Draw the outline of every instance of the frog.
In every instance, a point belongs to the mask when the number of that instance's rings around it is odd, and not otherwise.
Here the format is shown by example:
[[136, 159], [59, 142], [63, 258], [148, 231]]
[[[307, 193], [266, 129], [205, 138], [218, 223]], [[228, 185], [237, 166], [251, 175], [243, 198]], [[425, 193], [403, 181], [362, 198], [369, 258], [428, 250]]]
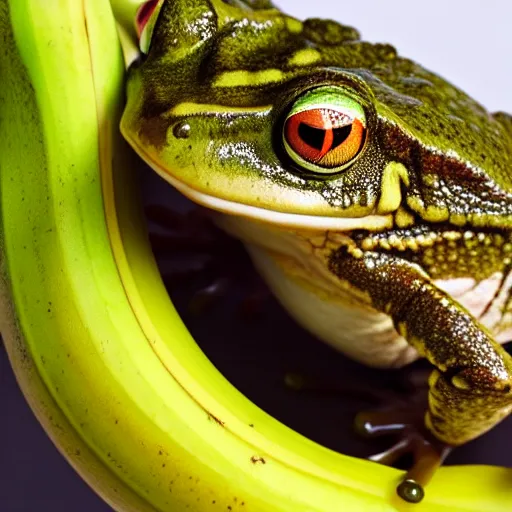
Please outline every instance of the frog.
[[[210, 210], [218, 226], [243, 242], [254, 264], [278, 300], [296, 321], [318, 338], [360, 363], [379, 368], [401, 368], [422, 357], [431, 364], [428, 398], [414, 442], [402, 439], [387, 455], [387, 463], [406, 450], [414, 454], [413, 464], [398, 487], [399, 496], [412, 503], [422, 500], [425, 487], [450, 450], [484, 434], [512, 412], [512, 358], [502, 346], [512, 338], [512, 116], [504, 112], [491, 113], [455, 85], [400, 54], [389, 44], [365, 42], [356, 29], [322, 18], [299, 20], [284, 13], [268, 0], [153, 0], [140, 7], [137, 19], [141, 56], [129, 69], [121, 131], [133, 148], [161, 177], [194, 202]], [[368, 421], [368, 430], [384, 430], [397, 421]]]

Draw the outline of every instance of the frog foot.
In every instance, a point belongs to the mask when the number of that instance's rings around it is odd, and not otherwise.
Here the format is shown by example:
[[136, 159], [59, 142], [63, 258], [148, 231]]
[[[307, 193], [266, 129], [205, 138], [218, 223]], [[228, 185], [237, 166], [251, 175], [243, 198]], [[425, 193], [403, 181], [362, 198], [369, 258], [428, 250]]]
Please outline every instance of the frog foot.
[[424, 487], [447, 456], [451, 448], [434, 437], [424, 426], [424, 419], [427, 408], [428, 378], [432, 369], [421, 361], [409, 367], [380, 374], [378, 380], [359, 382], [346, 381], [338, 378], [314, 377], [297, 373], [288, 373], [285, 377], [285, 383], [287, 387], [296, 391], [318, 392], [323, 394], [328, 393], [344, 397], [357, 398], [375, 405], [376, 409], [370, 412], [360, 412], [355, 419], [355, 432], [369, 440], [386, 437], [392, 438], [396, 442], [386, 451], [367, 457], [372, 461], [391, 466], [396, 465], [403, 467], [405, 461], [409, 470], [397, 489], [398, 496], [411, 503], [418, 503], [424, 497]]
[[376, 438], [386, 436], [393, 436], [398, 439], [389, 449], [369, 457], [372, 461], [392, 466], [407, 456], [412, 457], [412, 464], [397, 489], [397, 494], [406, 501], [412, 503], [419, 503], [424, 498], [424, 487], [431, 479], [435, 472], [441, 465], [453, 447], [435, 438], [424, 426], [424, 409], [412, 407], [385, 411], [364, 412], [357, 415], [355, 421], [356, 432], [367, 438]]
[[211, 307], [230, 292], [239, 283], [249, 283], [244, 291], [242, 300], [237, 305], [238, 313], [249, 319], [255, 317], [261, 309], [269, 294], [268, 290], [253, 270], [250, 260], [242, 244], [225, 233], [215, 225], [207, 210], [196, 207], [184, 213], [159, 205], [150, 205], [144, 210], [149, 223], [149, 237], [152, 248], [159, 261], [164, 283], [170, 288], [194, 281], [199, 289], [193, 295], [188, 304], [188, 309], [191, 314], [198, 315]]

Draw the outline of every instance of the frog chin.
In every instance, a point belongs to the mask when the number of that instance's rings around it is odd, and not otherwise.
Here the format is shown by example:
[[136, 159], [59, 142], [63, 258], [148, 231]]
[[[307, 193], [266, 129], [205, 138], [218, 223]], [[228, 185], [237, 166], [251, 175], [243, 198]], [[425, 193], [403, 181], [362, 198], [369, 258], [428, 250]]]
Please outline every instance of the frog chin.
[[393, 214], [377, 215], [369, 215], [361, 217], [351, 217], [319, 216], [277, 211], [237, 202], [216, 196], [210, 195], [198, 190], [178, 179], [162, 168], [154, 161], [139, 151], [148, 165], [164, 179], [185, 196], [195, 203], [205, 207], [222, 213], [246, 218], [252, 220], [279, 226], [284, 228], [301, 229], [316, 231], [349, 231], [362, 229], [373, 231], [382, 231], [393, 228]]

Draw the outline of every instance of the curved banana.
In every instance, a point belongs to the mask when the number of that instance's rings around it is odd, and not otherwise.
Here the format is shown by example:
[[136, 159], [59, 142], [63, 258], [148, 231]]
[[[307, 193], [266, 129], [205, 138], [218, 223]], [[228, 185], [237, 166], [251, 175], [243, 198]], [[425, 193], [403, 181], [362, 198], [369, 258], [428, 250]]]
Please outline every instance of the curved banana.
[[[511, 502], [511, 471], [501, 468], [443, 467], [429, 487], [426, 499], [419, 505], [406, 505], [394, 494], [400, 471], [337, 454], [298, 435], [256, 407], [227, 382], [196, 345], [170, 303], [148, 245], [131, 170], [137, 161], [120, 137], [117, 126], [121, 111], [124, 65], [109, 0], [53, 0], [51, 8], [39, 0], [0, 0], [0, 31], [2, 35], [0, 109], [0, 329], [20, 385], [35, 414], [62, 453], [90, 485], [116, 510], [147, 511], [286, 511], [487, 510], [507, 510]], [[116, 1], [128, 14], [137, 3]]]

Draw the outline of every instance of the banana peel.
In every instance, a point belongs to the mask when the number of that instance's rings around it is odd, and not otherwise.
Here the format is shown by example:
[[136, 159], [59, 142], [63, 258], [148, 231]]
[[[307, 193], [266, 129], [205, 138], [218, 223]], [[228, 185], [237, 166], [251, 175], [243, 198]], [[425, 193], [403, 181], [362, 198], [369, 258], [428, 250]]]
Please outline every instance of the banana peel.
[[[119, 135], [118, 124], [123, 104], [124, 61], [109, 0], [53, 0], [50, 7], [39, 0], [0, 0], [0, 31], [3, 40], [0, 67], [0, 330], [19, 384], [32, 409], [57, 447], [89, 485], [117, 511], [322, 511], [503, 511], [512, 508], [512, 469], [484, 466], [444, 467], [435, 475], [422, 504], [409, 505], [396, 496], [395, 487], [401, 480], [401, 471], [330, 451], [292, 431], [251, 403], [214, 368], [182, 323], [167, 295], [149, 246], [137, 194], [136, 173], [137, 159]], [[115, 1], [116, 12], [133, 12], [136, 1]]]

